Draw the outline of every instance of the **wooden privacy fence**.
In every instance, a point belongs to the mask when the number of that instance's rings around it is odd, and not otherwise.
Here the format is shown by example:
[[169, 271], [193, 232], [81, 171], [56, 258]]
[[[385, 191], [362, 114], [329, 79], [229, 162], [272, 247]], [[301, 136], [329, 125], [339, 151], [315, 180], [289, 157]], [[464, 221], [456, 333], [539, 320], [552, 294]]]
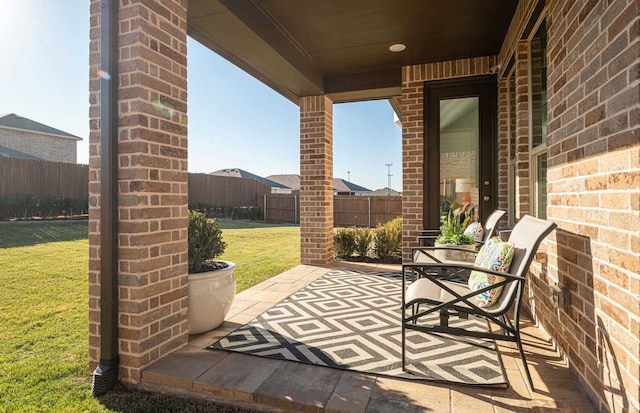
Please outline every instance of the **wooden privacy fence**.
[[[290, 223], [299, 223], [300, 210], [299, 195], [281, 194], [270, 194], [270, 187], [253, 179], [188, 173], [190, 205], [203, 204], [213, 206], [236, 206], [240, 207], [255, 206], [263, 209], [267, 221]], [[27, 194], [36, 198], [51, 197], [78, 199], [88, 199], [88, 166], [85, 165], [0, 157], [0, 197], [12, 199], [22, 194]], [[398, 196], [334, 196], [334, 227], [372, 227], [389, 221], [402, 215], [402, 198]]]
[[299, 223], [299, 215], [300, 211], [299, 200], [299, 195], [281, 194], [262, 194], [257, 196], [256, 201], [256, 206], [263, 209], [263, 217], [265, 221], [274, 222], [291, 223], [295, 224]]
[[373, 196], [369, 197], [359, 196], [334, 196], [334, 227], [348, 227], [352, 226], [365, 227], [374, 227], [379, 224], [383, 224], [389, 221], [402, 216], [402, 196]]
[[[13, 158], [5, 158], [0, 156], [0, 197], [13, 198], [22, 194], [28, 194], [37, 198], [55, 196], [61, 198], [88, 199], [88, 165], [75, 164]], [[270, 192], [270, 187], [253, 179], [188, 173], [189, 187], [189, 202], [193, 204], [199, 203], [220, 206], [255, 206], [256, 194], [262, 194]]]
[[[402, 196], [334, 196], [334, 227], [348, 227], [352, 226], [365, 227], [374, 227], [394, 219], [402, 215]], [[257, 197], [256, 205], [264, 210], [264, 220], [273, 222], [299, 223], [299, 196], [286, 194], [262, 194]]]
[[223, 206], [252, 206], [256, 205], [256, 195], [260, 196], [271, 191], [270, 187], [253, 179], [247, 178], [231, 177], [203, 174], [198, 174], [190, 173], [188, 178], [189, 192], [188, 196], [190, 205], [195, 205], [199, 203], [203, 204]]
[[0, 196], [14, 199], [17, 195], [24, 194], [34, 195], [36, 198], [56, 196], [60, 198], [88, 199], [88, 166], [86, 165], [22, 159], [0, 157]]

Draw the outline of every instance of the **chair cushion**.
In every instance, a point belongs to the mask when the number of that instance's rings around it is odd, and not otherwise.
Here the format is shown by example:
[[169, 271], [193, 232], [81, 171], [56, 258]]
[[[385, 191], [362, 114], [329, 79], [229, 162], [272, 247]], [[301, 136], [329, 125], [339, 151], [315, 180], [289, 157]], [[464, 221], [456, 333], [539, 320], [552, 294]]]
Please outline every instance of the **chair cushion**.
[[[481, 248], [477, 255], [474, 265], [477, 267], [486, 268], [498, 272], [507, 272], [509, 269], [514, 256], [515, 249], [514, 244], [501, 241], [499, 237], [493, 237]], [[478, 271], [472, 271], [469, 277], [468, 284], [470, 290], [476, 291], [494, 284], [503, 281], [505, 277], [502, 277]], [[483, 307], [490, 306], [496, 303], [502, 290], [503, 286], [499, 286], [481, 293], [476, 296], [479, 307]]]
[[481, 223], [477, 222], [473, 222], [475, 223], [472, 223], [465, 229], [464, 234], [472, 238], [474, 242], [475, 241], [478, 242], [483, 240], [483, 235], [484, 231]]

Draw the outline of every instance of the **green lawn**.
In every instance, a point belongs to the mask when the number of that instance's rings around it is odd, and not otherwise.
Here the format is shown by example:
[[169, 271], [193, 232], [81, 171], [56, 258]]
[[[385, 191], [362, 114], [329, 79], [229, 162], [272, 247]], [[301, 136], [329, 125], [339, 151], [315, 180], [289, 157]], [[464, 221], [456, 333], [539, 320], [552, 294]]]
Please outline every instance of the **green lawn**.
[[[91, 373], [88, 369], [87, 342], [88, 338], [87, 291], [88, 246], [86, 221], [57, 223], [0, 223], [0, 333], [0, 412], [59, 411], [80, 411], [95, 412], [118, 411], [165, 411], [170, 406], [172, 411], [227, 411], [223, 406], [200, 401], [188, 401], [178, 398], [144, 392], [132, 392], [122, 388], [98, 400], [91, 396]], [[239, 291], [299, 264], [299, 228], [295, 226], [283, 226], [221, 220], [222, 236], [229, 246], [221, 258], [236, 262]]]
[[236, 262], [237, 292], [242, 291], [288, 269], [300, 264], [300, 231], [298, 226], [269, 224], [259, 222], [224, 220], [218, 220], [219, 226], [223, 232], [223, 240], [227, 243], [227, 247], [220, 259]]

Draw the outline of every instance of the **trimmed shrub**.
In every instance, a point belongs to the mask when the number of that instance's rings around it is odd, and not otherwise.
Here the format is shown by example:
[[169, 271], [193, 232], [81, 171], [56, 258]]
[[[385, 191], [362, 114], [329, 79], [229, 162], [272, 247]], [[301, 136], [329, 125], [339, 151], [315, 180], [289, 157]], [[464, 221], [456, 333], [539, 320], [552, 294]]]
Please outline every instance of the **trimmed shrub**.
[[369, 251], [372, 244], [374, 240], [374, 232], [369, 228], [353, 228], [354, 236], [354, 243], [355, 251], [360, 257], [364, 257], [368, 256]]
[[358, 254], [359, 260], [376, 257], [382, 260], [386, 260], [392, 257], [400, 250], [402, 242], [402, 218], [397, 218], [373, 229], [369, 228], [338, 228], [334, 230], [334, 252], [336, 257], [348, 260], [353, 258], [354, 253]]
[[188, 219], [188, 272], [195, 273], [202, 271], [206, 266], [207, 261], [215, 259], [223, 253], [226, 247], [226, 243], [222, 239], [222, 232], [219, 228], [217, 222], [212, 218], [207, 218], [204, 213], [196, 211], [190, 211]]
[[189, 209], [198, 211], [204, 213], [207, 217], [214, 218], [248, 219], [251, 220], [263, 220], [263, 213], [261, 208], [253, 206], [227, 206], [213, 205], [199, 202], [195, 204], [189, 204]]
[[353, 254], [355, 250], [355, 231], [351, 228], [339, 228], [334, 230], [334, 250], [335, 256], [341, 258], [346, 259], [350, 258]]
[[88, 199], [64, 198], [62, 201], [62, 215], [72, 217], [75, 215], [81, 215], [83, 212], [88, 211]]
[[38, 198], [29, 194], [19, 194], [14, 197], [0, 196], [0, 219], [11, 219], [26, 220], [38, 217], [44, 219], [57, 218], [61, 216], [68, 216], [79, 215], [88, 210], [88, 199], [66, 198], [62, 199], [55, 195]]
[[43, 197], [39, 200], [38, 204], [39, 216], [44, 219], [47, 219], [53, 216], [57, 216], [61, 215], [61, 200], [56, 196], [46, 196], [48, 197]]
[[0, 196], [0, 219], [8, 219], [12, 217], [13, 217], [13, 204], [9, 198], [2, 196]]
[[40, 215], [39, 214], [38, 209], [38, 200], [35, 196], [28, 194], [17, 194], [14, 200], [14, 213], [16, 218], [21, 219], [25, 219]]
[[397, 218], [382, 225], [379, 225], [375, 230], [375, 254], [381, 259], [385, 259], [390, 257], [396, 253], [400, 249], [402, 242], [402, 218]]

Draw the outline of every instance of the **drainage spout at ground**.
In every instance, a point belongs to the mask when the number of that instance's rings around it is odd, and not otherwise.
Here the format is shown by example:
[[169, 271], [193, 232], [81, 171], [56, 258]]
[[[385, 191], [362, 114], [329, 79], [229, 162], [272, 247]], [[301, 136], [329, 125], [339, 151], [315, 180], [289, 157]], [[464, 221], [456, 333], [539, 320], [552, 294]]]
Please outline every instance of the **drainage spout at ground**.
[[118, 238], [118, 212], [117, 208], [118, 182], [117, 168], [118, 110], [117, 90], [118, 86], [118, 74], [117, 70], [118, 58], [118, 0], [101, 0], [100, 21], [100, 162], [100, 257], [100, 362], [94, 373], [92, 393], [95, 397], [102, 396], [114, 388], [118, 375]]

